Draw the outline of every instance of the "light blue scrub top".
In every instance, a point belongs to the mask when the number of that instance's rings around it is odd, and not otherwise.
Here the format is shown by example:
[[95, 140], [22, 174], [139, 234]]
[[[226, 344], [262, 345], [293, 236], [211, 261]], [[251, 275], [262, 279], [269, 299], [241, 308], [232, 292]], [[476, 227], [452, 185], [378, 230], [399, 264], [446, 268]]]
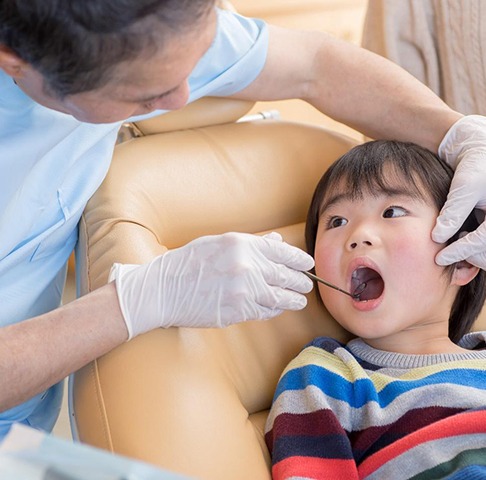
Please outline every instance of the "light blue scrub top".
[[[60, 306], [66, 275], [66, 264], [77, 239], [77, 225], [86, 203], [99, 186], [108, 171], [118, 130], [122, 122], [98, 125], [82, 123], [68, 115], [48, 109], [34, 102], [19, 89], [10, 77], [0, 70], [0, 327], [42, 314]], [[213, 44], [192, 73], [189, 80], [191, 102], [206, 95], [221, 96], [233, 94], [250, 84], [260, 72], [265, 61], [268, 44], [268, 35], [265, 23], [218, 10], [218, 28]], [[0, 414], [0, 440], [8, 431], [13, 422], [21, 422], [36, 428], [51, 431], [61, 410], [62, 382], [18, 406]], [[4, 384], [0, 378], [0, 388], [10, 388]]]

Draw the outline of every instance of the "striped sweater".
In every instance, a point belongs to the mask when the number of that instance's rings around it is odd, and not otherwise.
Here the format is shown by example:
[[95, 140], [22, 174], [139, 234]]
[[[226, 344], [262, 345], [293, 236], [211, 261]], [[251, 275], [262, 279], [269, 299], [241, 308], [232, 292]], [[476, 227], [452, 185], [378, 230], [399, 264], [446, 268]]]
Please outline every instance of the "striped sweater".
[[281, 376], [267, 422], [265, 438], [272, 457], [272, 473], [274, 479], [400, 479], [408, 478], [421, 479], [442, 478], [467, 479], [486, 478], [486, 353], [485, 346], [486, 332], [467, 334], [460, 343], [471, 352], [453, 354], [411, 355], [386, 352], [373, 349], [360, 339], [355, 339], [345, 345], [325, 336], [315, 339], [291, 362]]

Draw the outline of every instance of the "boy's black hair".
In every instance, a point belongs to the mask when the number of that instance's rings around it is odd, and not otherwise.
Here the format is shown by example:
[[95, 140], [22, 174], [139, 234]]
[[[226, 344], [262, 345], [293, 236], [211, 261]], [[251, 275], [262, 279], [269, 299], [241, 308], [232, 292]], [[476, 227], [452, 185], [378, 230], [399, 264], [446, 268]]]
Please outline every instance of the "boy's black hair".
[[[388, 192], [397, 184], [387, 184], [391, 168], [395, 178], [404, 183], [411, 189], [411, 194], [422, 199], [427, 192], [439, 212], [446, 200], [453, 174], [452, 169], [436, 155], [430, 151], [412, 143], [378, 140], [356, 146], [331, 165], [319, 182], [314, 193], [308, 213], [305, 232], [307, 252], [314, 255], [317, 230], [324, 199], [328, 198], [334, 187], [345, 185], [346, 190], [357, 200], [365, 193], [378, 195], [383, 192]], [[461, 287], [452, 306], [449, 321], [449, 336], [453, 342], [458, 342], [471, 328], [482, 308], [486, 297], [486, 272], [481, 269], [472, 281]], [[459, 231], [473, 231], [479, 226], [474, 214], [471, 214]], [[452, 276], [454, 265], [446, 268]], [[448, 241], [450, 243], [457, 239], [457, 235]]]
[[134, 59], [140, 52], [155, 48], [169, 35], [173, 35], [182, 29], [191, 27], [211, 9], [216, 0], [0, 0], [0, 42], [41, 73], [45, 81], [45, 90], [60, 98], [101, 87], [107, 83], [115, 66], [121, 62]]

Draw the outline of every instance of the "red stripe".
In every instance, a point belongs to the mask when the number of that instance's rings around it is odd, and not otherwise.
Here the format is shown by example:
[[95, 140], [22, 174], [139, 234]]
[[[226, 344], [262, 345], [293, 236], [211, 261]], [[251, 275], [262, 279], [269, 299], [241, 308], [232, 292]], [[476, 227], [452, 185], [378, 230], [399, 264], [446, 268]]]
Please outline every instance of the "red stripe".
[[325, 459], [313, 457], [294, 456], [283, 460], [272, 466], [272, 476], [273, 480], [286, 479], [295, 476], [299, 476], [311, 479], [320, 480], [358, 480], [359, 478], [355, 462], [353, 460]]
[[424, 407], [410, 410], [394, 422], [378, 426], [372, 426], [360, 431], [347, 432], [355, 453], [355, 457], [360, 464], [363, 459], [360, 456], [365, 458], [395, 442], [409, 434], [443, 419], [464, 411], [464, 409], [434, 406], [432, 407]]
[[460, 413], [451, 417], [446, 418], [424, 427], [412, 433], [393, 443], [369, 457], [359, 466], [359, 474], [362, 479], [371, 474], [386, 463], [418, 445], [434, 440], [461, 435], [486, 432], [486, 410], [470, 411]]

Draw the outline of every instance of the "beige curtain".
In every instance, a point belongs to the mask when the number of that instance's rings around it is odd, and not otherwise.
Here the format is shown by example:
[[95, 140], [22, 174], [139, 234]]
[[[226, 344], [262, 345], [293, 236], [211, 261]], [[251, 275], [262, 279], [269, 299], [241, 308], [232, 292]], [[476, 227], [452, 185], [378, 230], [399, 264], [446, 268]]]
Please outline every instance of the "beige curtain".
[[453, 108], [465, 114], [486, 114], [486, 0], [369, 0], [363, 33], [363, 46], [390, 59], [403, 67], [432, 89]]

